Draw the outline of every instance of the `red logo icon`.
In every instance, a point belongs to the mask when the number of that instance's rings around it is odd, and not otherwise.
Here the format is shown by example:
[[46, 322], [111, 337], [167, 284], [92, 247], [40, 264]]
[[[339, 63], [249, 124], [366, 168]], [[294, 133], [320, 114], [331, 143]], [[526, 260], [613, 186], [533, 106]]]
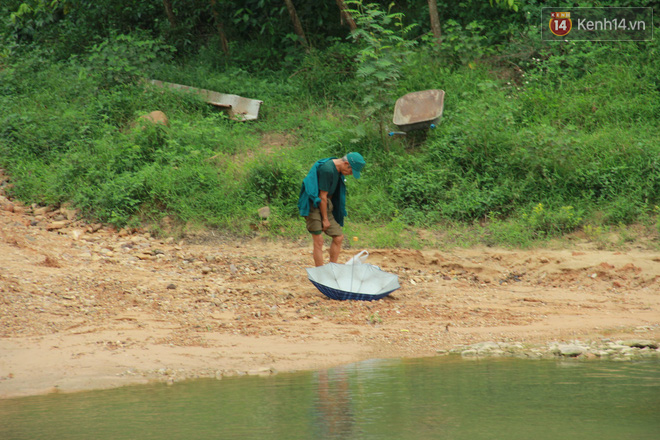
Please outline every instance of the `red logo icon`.
[[570, 18], [570, 12], [551, 12], [551, 18], [549, 24], [550, 29], [553, 34], [557, 36], [565, 36], [571, 31], [572, 27], [572, 22]]

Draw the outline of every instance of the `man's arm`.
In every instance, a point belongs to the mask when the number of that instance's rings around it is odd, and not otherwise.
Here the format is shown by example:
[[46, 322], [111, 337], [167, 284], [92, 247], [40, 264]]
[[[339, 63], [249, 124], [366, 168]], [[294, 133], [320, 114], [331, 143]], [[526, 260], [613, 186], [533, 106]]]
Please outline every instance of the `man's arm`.
[[319, 206], [320, 211], [322, 219], [322, 225], [323, 231], [327, 230], [330, 226], [330, 222], [329, 222], [327, 209], [328, 207], [328, 192], [322, 190], [318, 193], [321, 200]]

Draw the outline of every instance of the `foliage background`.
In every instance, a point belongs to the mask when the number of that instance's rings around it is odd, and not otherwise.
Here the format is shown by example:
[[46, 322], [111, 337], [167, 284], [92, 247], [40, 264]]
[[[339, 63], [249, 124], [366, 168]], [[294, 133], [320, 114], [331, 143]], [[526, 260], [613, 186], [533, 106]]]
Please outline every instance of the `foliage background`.
[[[300, 45], [284, 2], [271, 0], [223, 1], [171, 1], [176, 22], [170, 22], [160, 1], [8, 0], [0, 8], [0, 164], [12, 178], [11, 195], [28, 203], [76, 206], [89, 219], [126, 227], [145, 227], [159, 233], [180, 234], [193, 229], [217, 229], [240, 235], [304, 236], [296, 205], [300, 182], [315, 159], [360, 151], [369, 163], [360, 181], [349, 178], [347, 234], [373, 246], [476, 245], [527, 246], [554, 238], [585, 238], [605, 246], [641, 239], [656, 248], [660, 242], [660, 70], [658, 39], [647, 42], [543, 42], [540, 33], [540, 11], [546, 2], [437, 2], [443, 35], [439, 44], [430, 32], [428, 1], [347, 2], [359, 27], [353, 34], [340, 20], [336, 2], [295, 1], [308, 46]], [[444, 115], [437, 129], [389, 137], [394, 101], [407, 92], [438, 88], [446, 91]], [[236, 122], [192, 95], [147, 86], [143, 78], [153, 78], [263, 100], [258, 121]], [[158, 109], [169, 115], [170, 127], [139, 123], [139, 116]], [[657, 2], [621, 1], [606, 5], [657, 7]], [[255, 212], [264, 205], [271, 206], [272, 216], [264, 223]], [[601, 6], [600, 2], [560, 2], [560, 6]], [[222, 50], [220, 27], [229, 41], [228, 52]]]

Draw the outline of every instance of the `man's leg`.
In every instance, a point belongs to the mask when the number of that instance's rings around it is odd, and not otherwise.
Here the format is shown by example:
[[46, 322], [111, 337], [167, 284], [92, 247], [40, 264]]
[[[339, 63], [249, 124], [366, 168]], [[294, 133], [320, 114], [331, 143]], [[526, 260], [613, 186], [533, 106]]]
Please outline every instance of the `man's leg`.
[[324, 236], [321, 234], [312, 234], [313, 244], [313, 256], [314, 262], [317, 267], [323, 265], [323, 252]]
[[332, 242], [329, 251], [330, 257], [330, 261], [336, 263], [338, 262], [338, 258], [340, 254], [344, 235], [332, 236]]

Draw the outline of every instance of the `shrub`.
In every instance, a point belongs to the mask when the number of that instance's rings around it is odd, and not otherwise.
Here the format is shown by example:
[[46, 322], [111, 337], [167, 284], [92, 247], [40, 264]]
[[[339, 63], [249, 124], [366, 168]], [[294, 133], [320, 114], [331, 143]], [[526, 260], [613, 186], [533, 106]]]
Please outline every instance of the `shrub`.
[[582, 216], [571, 206], [562, 206], [556, 210], [547, 210], [541, 202], [532, 208], [532, 212], [528, 214], [524, 213], [522, 216], [523, 223], [531, 230], [541, 237], [559, 236], [566, 233], [575, 231], [582, 223]]
[[247, 180], [249, 191], [265, 204], [278, 203], [286, 207], [287, 211], [293, 215], [297, 214], [296, 208], [300, 190], [300, 185], [304, 176], [299, 164], [282, 157], [275, 158], [267, 158], [257, 163], [248, 171]]
[[355, 46], [345, 43], [338, 42], [324, 50], [313, 50], [304, 57], [302, 64], [294, 79], [301, 89], [310, 95], [331, 102], [355, 99], [359, 92], [359, 87], [355, 80], [355, 65], [354, 61], [356, 54]]
[[132, 34], [121, 34], [108, 38], [91, 48], [87, 63], [91, 71], [100, 78], [107, 85], [123, 84], [132, 83], [144, 77], [146, 73], [158, 59], [170, 56], [174, 49], [170, 46], [161, 43], [155, 40]]

